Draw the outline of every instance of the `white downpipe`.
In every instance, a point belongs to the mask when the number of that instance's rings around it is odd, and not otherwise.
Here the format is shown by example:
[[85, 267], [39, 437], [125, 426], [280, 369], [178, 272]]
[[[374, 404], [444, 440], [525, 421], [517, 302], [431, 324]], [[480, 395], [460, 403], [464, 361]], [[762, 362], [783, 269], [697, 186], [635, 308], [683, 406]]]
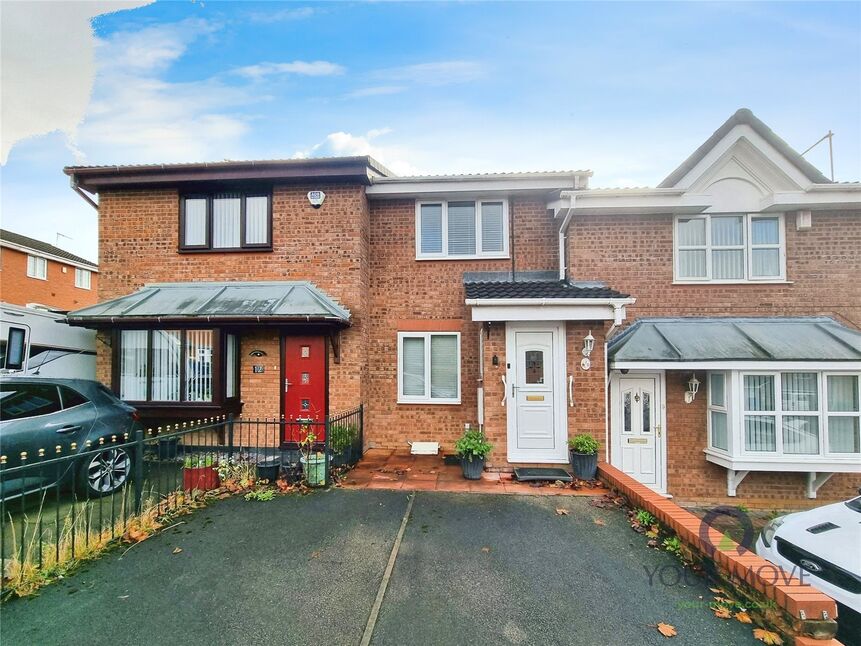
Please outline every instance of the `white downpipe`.
[[479, 374], [477, 390], [477, 420], [479, 428], [483, 430], [484, 424], [484, 391], [483, 387], [484, 371], [484, 326], [479, 326]]
[[566, 274], [568, 268], [565, 263], [566, 251], [567, 230], [573, 214], [574, 203], [577, 196], [572, 192], [568, 197], [570, 201], [568, 212], [559, 228], [558, 238], [559, 250], [558, 248], [559, 268], [559, 280], [565, 280]]

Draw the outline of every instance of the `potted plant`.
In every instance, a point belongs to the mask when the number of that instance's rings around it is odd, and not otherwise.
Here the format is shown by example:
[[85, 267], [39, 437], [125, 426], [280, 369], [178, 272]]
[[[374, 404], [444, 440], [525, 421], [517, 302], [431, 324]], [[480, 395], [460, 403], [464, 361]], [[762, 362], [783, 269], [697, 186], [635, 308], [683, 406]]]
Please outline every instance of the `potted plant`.
[[492, 446], [486, 439], [482, 431], [470, 428], [465, 431], [461, 438], [456, 441], [455, 448], [456, 452], [460, 459], [463, 474], [466, 479], [475, 480], [479, 480], [484, 469], [486, 456], [490, 453]]
[[585, 434], [579, 434], [568, 440], [570, 452], [570, 463], [576, 477], [582, 480], [594, 480], [596, 476], [597, 466], [598, 443], [591, 435]]
[[314, 451], [314, 445], [316, 438], [314, 433], [308, 431], [304, 438], [299, 444], [301, 456], [300, 458], [306, 483], [311, 487], [322, 486], [326, 484], [326, 479], [327, 457], [324, 452]]
[[206, 491], [219, 488], [219, 475], [216, 469], [216, 463], [212, 455], [205, 455], [193, 454], [185, 457], [183, 464], [183, 488], [187, 491], [197, 490]]

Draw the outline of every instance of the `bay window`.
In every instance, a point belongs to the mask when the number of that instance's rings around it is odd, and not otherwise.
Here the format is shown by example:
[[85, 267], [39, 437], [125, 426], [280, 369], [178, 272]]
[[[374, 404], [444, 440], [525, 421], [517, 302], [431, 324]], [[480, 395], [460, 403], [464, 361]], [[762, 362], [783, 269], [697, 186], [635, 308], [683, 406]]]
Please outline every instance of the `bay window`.
[[744, 282], [779, 281], [785, 279], [785, 252], [783, 230], [783, 219], [781, 215], [732, 214], [707, 214], [687, 217], [677, 217], [675, 221], [674, 272], [676, 282]]
[[797, 371], [741, 371], [709, 372], [708, 377], [708, 452], [716, 451], [747, 463], [808, 463], [838, 462], [861, 459], [861, 394], [858, 374], [801, 370]]
[[[238, 338], [233, 334], [220, 335], [217, 331], [209, 329], [182, 330], [176, 329], [155, 329], [151, 330], [121, 330], [118, 335], [118, 391], [121, 398], [128, 401], [161, 403], [165, 405], [190, 403], [199, 404], [217, 403], [222, 399], [238, 396]], [[222, 336], [224, 347], [220, 350]], [[223, 389], [221, 383], [223, 366]]]
[[271, 214], [270, 196], [266, 194], [235, 192], [207, 195], [185, 195], [181, 201], [180, 248], [187, 251], [204, 250], [270, 249]]
[[398, 403], [436, 403], [445, 404], [460, 403], [460, 333], [410, 332], [398, 333]]
[[504, 258], [508, 256], [508, 206], [506, 200], [477, 200], [416, 202], [416, 258], [422, 259]]

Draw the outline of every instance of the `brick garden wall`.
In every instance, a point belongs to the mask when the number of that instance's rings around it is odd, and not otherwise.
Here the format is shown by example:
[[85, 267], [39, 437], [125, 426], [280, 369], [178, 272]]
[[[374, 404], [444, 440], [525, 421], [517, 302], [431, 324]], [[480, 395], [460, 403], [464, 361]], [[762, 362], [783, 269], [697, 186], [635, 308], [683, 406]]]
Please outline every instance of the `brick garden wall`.
[[87, 290], [75, 286], [75, 266], [47, 259], [47, 281], [27, 276], [27, 254], [12, 248], [3, 247], [1, 256], [2, 262], [0, 297], [3, 302], [21, 306], [31, 303], [38, 303], [62, 310], [71, 310], [78, 309], [97, 303], [99, 273], [91, 272], [91, 289]]
[[[575, 216], [568, 235], [569, 275], [575, 279], [605, 281], [609, 286], [635, 296], [637, 303], [627, 308], [627, 325], [641, 317], [666, 316], [783, 316], [823, 315], [832, 317], [851, 327], [861, 327], [861, 214], [857, 212], [813, 212], [813, 229], [797, 232], [793, 213], [787, 214], [785, 223], [788, 283], [759, 285], [673, 285], [673, 216]], [[739, 486], [736, 498], [726, 498], [726, 470], [706, 461], [701, 451], [706, 447], [706, 422], [705, 397], [701, 395], [691, 406], [683, 404], [683, 394], [689, 374], [668, 374], [667, 395], [668, 491], [684, 501], [728, 501], [768, 507], [817, 505], [825, 500], [849, 497], [861, 483], [857, 474], [836, 475], [818, 491], [818, 501], [805, 498], [805, 474], [751, 473]]]

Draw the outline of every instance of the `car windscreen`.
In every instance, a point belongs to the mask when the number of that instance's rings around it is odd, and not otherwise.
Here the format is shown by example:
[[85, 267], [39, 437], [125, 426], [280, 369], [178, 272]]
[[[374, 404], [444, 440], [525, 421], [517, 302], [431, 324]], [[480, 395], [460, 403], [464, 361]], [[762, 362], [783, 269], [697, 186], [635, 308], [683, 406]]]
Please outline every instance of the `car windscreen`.
[[861, 513], [861, 497], [860, 497], [850, 500], [845, 503], [847, 507], [848, 507], [854, 511]]
[[57, 386], [48, 384], [24, 383], [19, 384], [7, 382], [0, 384], [0, 421], [20, 419], [53, 413], [61, 410], [62, 406]]

